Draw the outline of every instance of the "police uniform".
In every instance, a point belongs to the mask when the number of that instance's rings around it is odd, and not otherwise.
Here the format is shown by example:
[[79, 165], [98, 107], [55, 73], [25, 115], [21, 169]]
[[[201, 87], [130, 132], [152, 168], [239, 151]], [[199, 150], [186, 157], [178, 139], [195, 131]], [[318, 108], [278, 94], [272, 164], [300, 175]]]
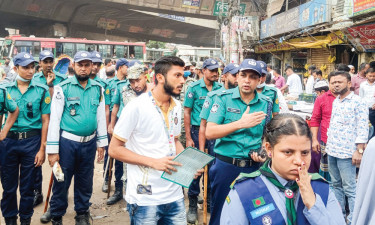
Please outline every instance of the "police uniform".
[[[296, 214], [296, 224], [301, 225], [342, 224], [346, 224], [343, 217], [337, 200], [334, 194], [329, 188], [328, 182], [317, 174], [312, 174], [311, 184], [316, 197], [316, 201], [313, 207], [307, 209], [304, 204], [300, 195], [299, 190], [292, 192], [288, 187], [291, 182], [281, 177], [276, 173], [273, 173], [276, 179], [285, 187], [284, 191], [276, 186], [259, 170], [249, 174], [247, 173], [240, 174], [231, 186], [231, 190], [226, 198], [223, 208], [221, 216], [220, 224], [226, 225], [233, 224], [252, 224], [266, 225], [277, 224], [287, 224], [287, 217], [286, 198], [293, 198]], [[264, 164], [272, 171], [268, 164]]]
[[[50, 203], [50, 211], [53, 219], [62, 217], [65, 213], [68, 205], [67, 196], [72, 177], [74, 176], [74, 208], [78, 216], [83, 215], [88, 216], [88, 212], [90, 205], [90, 200], [93, 189], [93, 181], [94, 163], [97, 147], [104, 147], [108, 145], [105, 114], [104, 91], [101, 85], [92, 79], [88, 79], [86, 87], [84, 89], [75, 76], [59, 84], [54, 87], [54, 94], [52, 99], [51, 114], [54, 119], [50, 122], [47, 139], [47, 154], [59, 154], [59, 160], [64, 176], [64, 182], [58, 182], [54, 177], [53, 194]], [[91, 61], [90, 53], [84, 51], [76, 52], [74, 59], [75, 63], [86, 60]]]
[[[40, 151], [41, 143], [42, 115], [50, 114], [50, 105], [51, 99], [48, 90], [48, 86], [36, 82], [32, 79], [27, 90], [22, 94], [18, 87], [17, 80], [11, 83], [7, 84], [6, 88], [8, 92], [7, 96], [8, 100], [11, 96], [18, 106], [20, 111], [18, 117], [7, 136], [7, 138], [3, 141], [4, 147], [2, 158], [2, 168], [1, 177], [3, 188], [3, 197], [1, 203], [2, 214], [6, 218], [14, 218], [19, 213], [21, 220], [29, 220], [33, 214], [33, 197], [34, 183], [37, 170], [34, 163], [36, 154]], [[21, 52], [14, 57], [14, 65], [25, 66], [35, 62], [32, 56], [27, 53]], [[20, 205], [17, 210], [17, 194], [18, 180], [20, 183]], [[18, 74], [17, 79], [23, 79]]]
[[[267, 86], [264, 81], [264, 83], [260, 85], [263, 85], [261, 93], [262, 94], [270, 98], [273, 103], [272, 112], [273, 113], [279, 113], [280, 111], [279, 102], [278, 98], [277, 89], [273, 87]], [[262, 76], [266, 76], [267, 72], [266, 70], [267, 66], [263, 61], [258, 61], [256, 62], [260, 65], [262, 72]]]
[[[272, 103], [269, 98], [254, 91], [254, 97], [248, 105], [241, 98], [239, 87], [237, 87], [217, 94], [214, 98], [211, 110], [207, 122], [212, 122], [216, 124], [228, 124], [240, 120], [247, 107], [250, 106], [250, 113], [262, 111], [267, 114], [266, 119], [256, 126], [249, 128], [238, 130], [226, 136], [216, 140], [214, 150], [216, 158], [209, 172], [209, 177], [211, 184], [211, 217], [210, 224], [219, 224], [221, 210], [225, 199], [229, 191], [229, 187], [231, 183], [241, 172], [251, 173], [259, 168], [259, 163], [252, 160], [249, 156], [252, 152], [259, 152], [262, 142], [263, 128], [270, 119], [272, 115]], [[249, 59], [245, 59], [240, 66], [241, 70], [254, 70], [260, 77], [260, 69], [255, 60]]]
[[[101, 79], [97, 74], [94, 79], [92, 80], [94, 80], [100, 84], [104, 90], [104, 95], [105, 105], [109, 105], [111, 104], [110, 97], [110, 88], [107, 81]], [[91, 56], [93, 64], [94, 63], [102, 63], [102, 59], [100, 53], [96, 51], [92, 51], [94, 52], [91, 52]]]
[[[191, 83], [186, 93], [184, 101], [184, 107], [191, 108], [191, 137], [193, 141], [196, 148], [199, 148], [199, 129], [201, 120], [199, 116], [206, 98], [209, 91], [207, 88], [203, 78], [195, 82]], [[199, 184], [200, 178], [199, 176], [197, 179], [194, 179], [189, 188], [188, 192], [188, 196], [193, 198], [198, 196], [200, 192]], [[218, 69], [219, 65], [217, 61], [213, 59], [206, 59], [203, 64], [203, 68], [211, 70]], [[219, 89], [223, 86], [219, 83], [214, 81], [211, 92]], [[213, 145], [215, 141], [208, 141], [205, 145]], [[211, 154], [213, 152], [208, 152]]]

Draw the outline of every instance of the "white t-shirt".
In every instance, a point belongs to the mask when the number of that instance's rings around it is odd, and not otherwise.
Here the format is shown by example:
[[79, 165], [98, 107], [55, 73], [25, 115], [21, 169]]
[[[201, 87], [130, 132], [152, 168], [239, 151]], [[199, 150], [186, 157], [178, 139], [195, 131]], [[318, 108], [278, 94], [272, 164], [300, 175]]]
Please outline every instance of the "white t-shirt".
[[[164, 122], [161, 115], [156, 108], [151, 99], [148, 93], [144, 93], [131, 101], [125, 106], [114, 129], [114, 137], [126, 142], [126, 148], [140, 155], [156, 158], [166, 157], [171, 155], [170, 150], [168, 136], [165, 129]], [[160, 205], [173, 202], [183, 198], [182, 188], [178, 185], [161, 178], [163, 172], [148, 168], [142, 167], [135, 165], [127, 164], [127, 183], [125, 199], [129, 204], [136, 204], [142, 206]], [[169, 123], [174, 123], [168, 127], [173, 129], [173, 136], [176, 137], [180, 135], [181, 131], [181, 103], [173, 98], [175, 105], [169, 115]], [[145, 169], [148, 169], [148, 174], [147, 185], [151, 185], [152, 191], [152, 195], [142, 194], [137, 194], [137, 186], [143, 183]], [[176, 148], [173, 140], [172, 154], [176, 156]]]
[[101, 80], [106, 80], [107, 77], [106, 72], [106, 67], [105, 66], [103, 67], [99, 70], [99, 78], [103, 79]]
[[313, 76], [311, 75], [310, 75], [307, 81], [306, 86], [306, 90], [305, 90], [307, 94], [313, 94], [314, 92], [314, 84], [315, 80]]
[[288, 85], [289, 93], [291, 95], [295, 97], [297, 97], [303, 92], [302, 87], [302, 83], [300, 77], [296, 74], [294, 73], [289, 76], [286, 84]]

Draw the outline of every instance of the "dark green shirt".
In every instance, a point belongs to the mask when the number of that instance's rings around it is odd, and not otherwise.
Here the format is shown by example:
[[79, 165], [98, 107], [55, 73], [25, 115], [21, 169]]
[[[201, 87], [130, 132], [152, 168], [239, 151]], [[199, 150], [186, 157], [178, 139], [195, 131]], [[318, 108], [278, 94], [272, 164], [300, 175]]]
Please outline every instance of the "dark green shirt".
[[[42, 84], [47, 85], [47, 81], [43, 73], [43, 71], [40, 72], [36, 73], [35, 72], [33, 79], [37, 82]], [[52, 72], [55, 74], [55, 78], [53, 82], [53, 85], [56, 85], [63, 81], [67, 78], [66, 76], [55, 71]]]

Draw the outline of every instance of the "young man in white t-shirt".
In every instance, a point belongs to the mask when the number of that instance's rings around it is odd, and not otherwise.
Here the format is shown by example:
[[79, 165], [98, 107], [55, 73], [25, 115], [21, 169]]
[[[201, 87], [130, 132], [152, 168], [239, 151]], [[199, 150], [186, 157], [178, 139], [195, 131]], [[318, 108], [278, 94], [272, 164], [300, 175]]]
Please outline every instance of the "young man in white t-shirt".
[[297, 97], [303, 92], [302, 88], [302, 84], [301, 79], [298, 75], [294, 73], [293, 68], [290, 66], [288, 66], [285, 71], [288, 77], [286, 85], [280, 89], [282, 91], [288, 88], [289, 92], [289, 96], [296, 97]]
[[175, 166], [182, 166], [171, 160], [184, 149], [178, 138], [181, 132], [181, 106], [180, 102], [171, 96], [179, 96], [184, 83], [184, 63], [179, 57], [169, 56], [158, 60], [155, 65], [155, 88], [148, 92], [129, 102], [125, 107], [115, 127], [109, 149], [109, 155], [114, 158], [128, 164], [127, 171], [128, 177], [126, 194], [127, 208], [132, 224], [186, 224], [186, 219], [182, 188], [178, 185], [161, 178], [163, 172], [171, 173], [176, 170]]

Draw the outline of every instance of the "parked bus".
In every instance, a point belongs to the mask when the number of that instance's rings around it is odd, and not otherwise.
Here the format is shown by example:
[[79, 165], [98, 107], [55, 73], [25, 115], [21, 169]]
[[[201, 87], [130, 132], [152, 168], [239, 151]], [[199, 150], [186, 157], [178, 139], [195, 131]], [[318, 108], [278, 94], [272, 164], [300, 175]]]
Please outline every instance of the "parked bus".
[[20, 52], [27, 52], [33, 55], [34, 58], [38, 61], [39, 53], [43, 50], [49, 50], [53, 52], [55, 57], [56, 58], [63, 54], [73, 57], [76, 52], [85, 50], [86, 51], [99, 51], [103, 59], [124, 58], [131, 60], [137, 59], [135, 60], [145, 61], [146, 57], [146, 47], [144, 42], [131, 43], [127, 42], [99, 41], [74, 38], [45, 38], [33, 37], [11, 36], [10, 37], [6, 37], [1, 46], [0, 52], [0, 56], [2, 60], [5, 58], [13, 58], [13, 56]]
[[146, 60], [148, 63], [152, 63], [152, 64], [156, 62], [157, 60], [163, 56], [171, 56], [173, 51], [166, 49], [160, 49], [150, 48], [146, 48]]
[[177, 50], [177, 56], [184, 60], [186, 62], [202, 62], [206, 59], [209, 58], [213, 58], [217, 60], [220, 60], [221, 49], [220, 48], [216, 48], [196, 47], [187, 46], [181, 45], [183, 46], [176, 46]]

